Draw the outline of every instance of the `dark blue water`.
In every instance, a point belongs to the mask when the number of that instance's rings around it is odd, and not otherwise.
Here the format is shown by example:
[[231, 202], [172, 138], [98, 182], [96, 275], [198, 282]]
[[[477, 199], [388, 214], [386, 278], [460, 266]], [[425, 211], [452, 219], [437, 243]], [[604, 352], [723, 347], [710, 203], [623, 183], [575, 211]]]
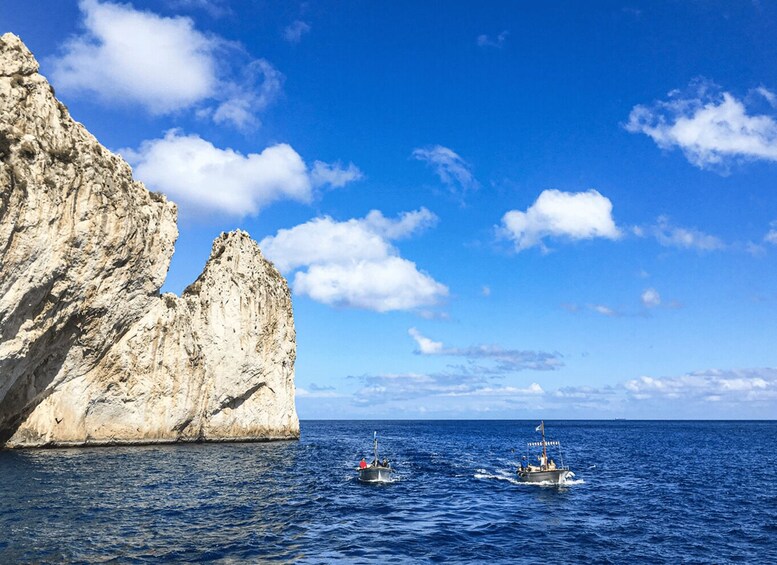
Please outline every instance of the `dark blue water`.
[[[521, 484], [514, 480], [513, 469], [526, 441], [537, 440], [533, 422], [303, 422], [301, 441], [263, 444], [218, 444], [0, 452], [0, 563], [35, 562], [256, 562], [270, 560], [312, 562], [363, 562], [377, 558], [384, 563], [428, 561], [463, 562], [684, 562], [688, 563], [777, 562], [777, 422], [547, 422], [548, 434], [562, 441], [566, 463], [577, 473], [573, 483], [562, 488]], [[394, 484], [374, 486], [358, 484], [353, 470], [360, 457], [369, 453], [373, 429], [381, 433], [383, 453], [393, 459], [399, 479]]]

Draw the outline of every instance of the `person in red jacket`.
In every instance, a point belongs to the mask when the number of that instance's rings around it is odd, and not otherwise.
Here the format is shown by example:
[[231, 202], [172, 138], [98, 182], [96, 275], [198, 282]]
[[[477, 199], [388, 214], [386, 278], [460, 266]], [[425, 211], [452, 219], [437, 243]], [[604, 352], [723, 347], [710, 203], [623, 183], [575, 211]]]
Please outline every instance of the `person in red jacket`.
[[367, 466], [366, 460], [363, 457], [359, 464], [360, 469], [365, 469]]

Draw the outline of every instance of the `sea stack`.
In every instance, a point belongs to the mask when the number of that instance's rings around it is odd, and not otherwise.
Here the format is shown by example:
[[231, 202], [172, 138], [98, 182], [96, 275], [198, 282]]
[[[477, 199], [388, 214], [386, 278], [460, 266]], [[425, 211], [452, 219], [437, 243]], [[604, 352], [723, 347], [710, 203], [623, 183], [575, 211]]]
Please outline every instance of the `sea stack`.
[[25, 447], [289, 439], [300, 436], [294, 401], [294, 370], [296, 339], [288, 284], [246, 233], [238, 231], [218, 236], [201, 276], [180, 295], [160, 294], [177, 238], [176, 205], [134, 180], [130, 166], [105, 148], [80, 124], [74, 121], [38, 69], [37, 61], [17, 36], [8, 33], [0, 37], [0, 447]]

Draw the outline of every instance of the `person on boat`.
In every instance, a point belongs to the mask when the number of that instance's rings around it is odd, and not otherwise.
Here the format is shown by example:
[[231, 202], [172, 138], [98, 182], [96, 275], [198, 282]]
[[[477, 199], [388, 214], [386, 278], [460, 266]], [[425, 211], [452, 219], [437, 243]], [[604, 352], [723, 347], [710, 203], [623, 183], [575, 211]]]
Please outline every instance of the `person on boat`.
[[554, 470], [557, 468], [555, 463], [553, 459], [551, 458], [549, 462], [548, 467], [550, 470]]
[[389, 467], [389, 463], [387, 458], [384, 458], [384, 459], [381, 464], [383, 466], [381, 467], [387, 468]]
[[538, 456], [540, 462], [540, 466], [541, 470], [545, 470], [547, 465], [547, 458], [545, 454], [540, 454], [542, 455]]
[[365, 469], [367, 466], [366, 460], [363, 457], [359, 464], [359, 468], [361, 469]]

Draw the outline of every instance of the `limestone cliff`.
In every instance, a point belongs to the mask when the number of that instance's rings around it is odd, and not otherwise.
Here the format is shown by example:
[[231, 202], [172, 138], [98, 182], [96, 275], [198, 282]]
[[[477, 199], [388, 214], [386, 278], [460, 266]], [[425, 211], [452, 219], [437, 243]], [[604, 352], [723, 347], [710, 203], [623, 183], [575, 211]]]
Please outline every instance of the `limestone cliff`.
[[235, 232], [218, 237], [202, 275], [180, 296], [158, 294], [167, 272], [177, 234], [175, 205], [133, 179], [130, 166], [101, 146], [59, 103], [32, 55], [17, 37], [7, 33], [0, 40], [0, 444], [8, 447], [213, 440], [298, 438], [299, 426], [294, 404], [295, 333], [289, 291], [285, 280], [245, 233]]

